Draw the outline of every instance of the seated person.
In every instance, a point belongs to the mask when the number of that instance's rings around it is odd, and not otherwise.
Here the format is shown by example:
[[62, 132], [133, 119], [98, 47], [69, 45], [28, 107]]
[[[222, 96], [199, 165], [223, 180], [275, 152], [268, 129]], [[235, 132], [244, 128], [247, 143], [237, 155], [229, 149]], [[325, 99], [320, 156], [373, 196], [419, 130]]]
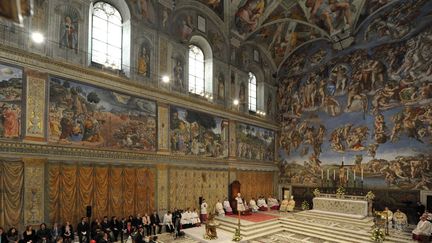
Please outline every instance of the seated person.
[[399, 210], [398, 208], [394, 214], [393, 213], [394, 227], [399, 231], [404, 231], [407, 225], [407, 215]]
[[254, 198], [252, 198], [249, 202], [249, 206], [253, 213], [254, 212], [258, 212], [259, 208], [257, 205], [257, 204]]
[[200, 224], [201, 222], [197, 211], [195, 207], [192, 212], [190, 214], [190, 220], [192, 225], [195, 226], [200, 226]]
[[269, 196], [267, 200], [268, 204], [268, 205], [270, 208], [270, 209], [274, 210], [278, 210], [279, 208], [279, 204], [278, 200], [274, 198], [271, 196]]
[[181, 214], [181, 222], [180, 222], [182, 226], [183, 229], [184, 227], [184, 229], [192, 227], [191, 214], [189, 210], [189, 208], [186, 209], [188, 210], [183, 211]]
[[225, 213], [222, 203], [218, 200], [215, 206], [215, 210], [218, 216], [225, 216]]
[[429, 242], [429, 239], [432, 232], [432, 224], [427, 220], [427, 216], [428, 215], [424, 214], [420, 217], [420, 220], [416, 227], [412, 232], [413, 235], [412, 236], [413, 239], [422, 242]]
[[260, 198], [258, 198], [257, 205], [259, 207], [259, 211], [268, 211], [268, 206], [263, 196], [260, 196]]
[[227, 198], [226, 197], [223, 203], [223, 205], [225, 212], [226, 215], [232, 215], [233, 213], [233, 211]]
[[[390, 228], [392, 225], [393, 218], [393, 214], [392, 211], [390, 211], [388, 207], [385, 207], [384, 211], [382, 212], [385, 213], [387, 213], [387, 216], [388, 224]], [[385, 217], [386, 215], [384, 214], [383, 214], [382, 218], [385, 219], [386, 217]]]
[[291, 196], [289, 202], [288, 200], [287, 211], [290, 212], [294, 211], [295, 205], [295, 203], [294, 196]]
[[287, 208], [289, 201], [287, 198], [287, 195], [285, 195], [284, 198], [284, 200], [282, 200], [279, 210], [279, 211], [283, 212], [287, 212]]

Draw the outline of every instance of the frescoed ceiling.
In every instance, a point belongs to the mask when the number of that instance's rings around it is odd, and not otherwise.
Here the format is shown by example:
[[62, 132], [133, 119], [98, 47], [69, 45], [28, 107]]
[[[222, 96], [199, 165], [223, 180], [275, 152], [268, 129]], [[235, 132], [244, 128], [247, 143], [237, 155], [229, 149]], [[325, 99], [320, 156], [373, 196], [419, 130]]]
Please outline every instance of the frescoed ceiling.
[[[339, 52], [352, 46], [379, 40], [384, 35], [394, 38], [400, 39], [410, 34], [415, 28], [416, 21], [424, 20], [424, 16], [430, 14], [422, 12], [422, 7], [428, 4], [428, 0], [301, 0], [231, 0], [231, 6], [238, 6], [232, 18], [232, 33], [240, 38], [245, 42], [253, 42], [262, 47], [272, 59], [279, 72], [284, 69], [296, 62], [292, 57], [303, 46], [313, 47], [316, 42], [324, 43], [330, 48], [318, 50], [315, 62], [320, 62], [330, 56], [330, 52]], [[283, 70], [286, 74], [288, 70]]]

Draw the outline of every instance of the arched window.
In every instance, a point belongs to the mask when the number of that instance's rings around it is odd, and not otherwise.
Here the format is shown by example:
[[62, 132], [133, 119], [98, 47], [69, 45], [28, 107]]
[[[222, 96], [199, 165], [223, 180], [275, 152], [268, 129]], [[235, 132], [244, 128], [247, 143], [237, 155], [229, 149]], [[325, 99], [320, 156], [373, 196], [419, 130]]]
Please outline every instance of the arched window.
[[119, 11], [115, 7], [108, 3], [104, 2], [98, 2], [93, 5], [91, 32], [91, 62], [110, 67], [114, 69], [122, 69], [122, 55], [123, 21]]
[[257, 110], [257, 82], [256, 77], [253, 73], [249, 72], [248, 92], [249, 94], [249, 111], [256, 112]]
[[203, 51], [198, 47], [195, 45], [190, 45], [189, 48], [189, 90], [192, 94], [193, 93], [201, 95], [204, 95], [205, 91], [205, 60]]

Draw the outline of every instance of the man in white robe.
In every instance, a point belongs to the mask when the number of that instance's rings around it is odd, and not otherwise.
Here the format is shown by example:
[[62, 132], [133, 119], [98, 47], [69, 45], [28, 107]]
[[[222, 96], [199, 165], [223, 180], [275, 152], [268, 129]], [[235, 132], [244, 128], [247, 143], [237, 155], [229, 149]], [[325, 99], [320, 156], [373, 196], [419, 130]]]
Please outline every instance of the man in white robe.
[[270, 207], [270, 209], [274, 210], [278, 210], [279, 208], [279, 204], [278, 200], [274, 198], [271, 196], [269, 196], [267, 201], [268, 203], [268, 207]]
[[287, 211], [290, 212], [294, 211], [295, 205], [296, 201], [295, 203], [294, 196], [291, 196], [287, 206]]
[[268, 211], [268, 206], [264, 198], [264, 197], [261, 196], [258, 200], [257, 202], [257, 206], [258, 206], [260, 211]]
[[258, 212], [259, 207], [258, 207], [256, 202], [254, 198], [252, 198], [249, 202], [249, 206], [253, 213], [254, 212]]
[[207, 220], [207, 208], [208, 206], [205, 200], [206, 199], [203, 199], [201, 205], [201, 222], [205, 223]]
[[190, 213], [191, 219], [191, 224], [195, 226], [199, 226], [201, 222], [198, 214], [197, 210], [194, 208], [192, 212]]
[[422, 242], [429, 242], [429, 239], [432, 233], [432, 224], [427, 220], [427, 216], [426, 215], [422, 215], [420, 218], [420, 220], [416, 227], [412, 232], [413, 235], [412, 236], [413, 239]]
[[241, 195], [242, 194], [238, 193], [236, 198], [235, 199], [237, 202], [237, 211], [242, 212], [246, 210], [245, 207], [244, 203], [243, 202], [243, 198], [242, 200]]
[[163, 220], [163, 226], [164, 224], [166, 228], [166, 232], [173, 233], [174, 231], [174, 225], [172, 219], [172, 215], [170, 211], [169, 211], [164, 215]]
[[287, 195], [285, 195], [284, 198], [284, 200], [282, 200], [279, 210], [281, 212], [287, 212], [287, 208], [289, 201], [287, 198]]
[[392, 227], [393, 217], [393, 212], [391, 210], [390, 211], [388, 207], [385, 207], [384, 211], [382, 212], [384, 213], [382, 217], [384, 218], [382, 219], [386, 219], [386, 217], [388, 221], [387, 221], [390, 228]]
[[224, 211], [222, 203], [218, 200], [215, 206], [215, 210], [218, 216], [225, 216], [225, 211]]
[[226, 197], [223, 203], [223, 205], [225, 212], [226, 215], [232, 215], [233, 213], [232, 209], [229, 202], [227, 198]]
[[400, 231], [404, 231], [407, 225], [407, 215], [399, 210], [398, 208], [395, 213], [393, 215], [394, 225], [396, 230]]

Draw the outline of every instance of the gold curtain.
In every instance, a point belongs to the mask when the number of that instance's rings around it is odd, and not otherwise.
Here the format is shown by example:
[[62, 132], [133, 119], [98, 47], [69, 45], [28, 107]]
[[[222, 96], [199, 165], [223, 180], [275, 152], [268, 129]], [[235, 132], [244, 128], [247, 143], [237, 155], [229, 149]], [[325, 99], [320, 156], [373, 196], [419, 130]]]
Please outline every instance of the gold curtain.
[[62, 223], [67, 222], [73, 223], [78, 221], [76, 220], [77, 214], [77, 167], [74, 165], [64, 165], [61, 169], [61, 180], [60, 187], [61, 185], [60, 194], [60, 218], [63, 220]]
[[2, 213], [0, 219], [0, 225], [1, 225], [7, 228], [11, 226], [19, 226], [22, 217], [23, 207], [23, 196], [24, 170], [24, 166], [22, 162], [10, 161], [0, 161], [0, 195], [0, 204]]
[[248, 201], [253, 197], [256, 198], [262, 195], [266, 198], [273, 193], [273, 172], [267, 172], [245, 171], [237, 171], [237, 179], [241, 184], [241, 188], [240, 190], [243, 197]]
[[63, 223], [68, 220], [73, 224], [77, 223], [81, 217], [85, 215], [85, 208], [88, 204], [92, 206], [93, 218], [100, 218], [104, 216], [116, 216], [121, 217], [146, 212], [150, 213], [154, 208], [155, 203], [154, 199], [155, 189], [155, 173], [154, 169], [139, 167], [135, 167], [79, 165], [70, 165], [59, 163], [52, 163], [48, 165], [49, 178], [48, 182], [49, 192], [49, 217], [52, 222], [58, 222]]
[[123, 168], [117, 167], [112, 167], [111, 169], [110, 182], [110, 215], [123, 215], [123, 179], [122, 181], [123, 175]]
[[175, 207], [183, 209], [190, 208], [195, 208], [199, 209], [198, 201], [201, 196], [205, 198], [210, 210], [213, 210], [217, 200], [223, 200], [228, 194], [228, 171], [222, 171], [206, 170], [176, 169], [174, 168], [169, 170], [169, 198], [170, 200], [169, 205], [172, 210]]

